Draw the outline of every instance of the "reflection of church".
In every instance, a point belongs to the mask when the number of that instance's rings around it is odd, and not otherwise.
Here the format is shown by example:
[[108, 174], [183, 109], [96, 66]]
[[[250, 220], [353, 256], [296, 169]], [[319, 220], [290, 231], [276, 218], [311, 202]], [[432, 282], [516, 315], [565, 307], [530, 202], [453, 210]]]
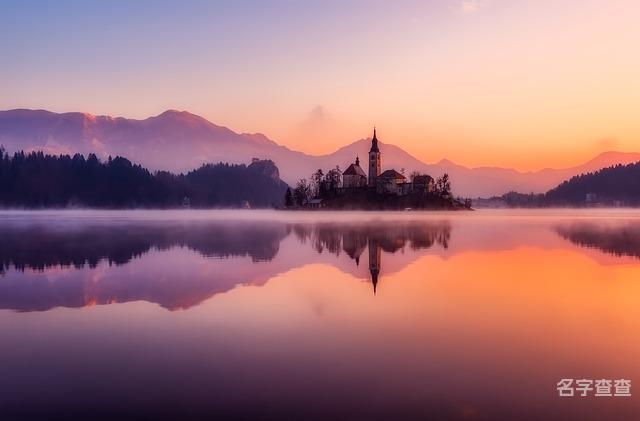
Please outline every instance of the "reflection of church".
[[360, 258], [368, 252], [368, 267], [374, 294], [376, 293], [381, 274], [381, 256], [382, 252], [393, 254], [407, 247], [413, 250], [427, 249], [437, 244], [446, 249], [448, 245], [450, 233], [450, 225], [446, 222], [437, 222], [413, 221], [409, 222], [395, 221], [378, 221], [374, 223], [325, 223], [309, 225], [303, 224], [294, 225], [293, 230], [301, 239], [310, 238], [314, 248], [319, 254], [326, 250], [338, 256], [342, 250], [359, 266]]
[[382, 247], [379, 239], [373, 236], [363, 235], [359, 235], [355, 231], [343, 237], [343, 249], [350, 258], [354, 259], [357, 265], [359, 264], [361, 256], [367, 247], [368, 251], [368, 256], [369, 270], [371, 277], [371, 282], [373, 286], [373, 292], [376, 293], [381, 267], [381, 255]]
[[368, 243], [369, 255], [369, 269], [371, 276], [371, 281], [373, 285], [373, 290], [375, 295], [377, 289], [378, 277], [380, 273], [381, 263], [381, 248], [380, 244], [376, 239], [370, 238]]

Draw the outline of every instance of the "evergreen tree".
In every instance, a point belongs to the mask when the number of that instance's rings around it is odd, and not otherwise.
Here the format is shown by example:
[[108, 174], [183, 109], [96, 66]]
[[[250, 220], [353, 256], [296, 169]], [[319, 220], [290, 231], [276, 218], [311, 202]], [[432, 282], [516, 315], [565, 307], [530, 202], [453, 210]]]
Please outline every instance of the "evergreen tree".
[[247, 200], [252, 207], [268, 207], [281, 205], [287, 185], [279, 179], [278, 168], [270, 161], [257, 161], [248, 166], [223, 164], [207, 165], [186, 174], [175, 175], [167, 172], [158, 172], [154, 174], [122, 157], [109, 157], [106, 162], [100, 162], [96, 155], [91, 154], [86, 158], [81, 154], [53, 156], [38, 152], [29, 153], [17, 152], [11, 157], [2, 149], [0, 153], [0, 206], [11, 207], [56, 207], [79, 206], [107, 208], [160, 207], [180, 207], [185, 197], [189, 197], [192, 207], [237, 207]]
[[289, 208], [294, 206], [294, 200], [292, 192], [290, 188], [288, 187], [285, 194], [285, 207]]

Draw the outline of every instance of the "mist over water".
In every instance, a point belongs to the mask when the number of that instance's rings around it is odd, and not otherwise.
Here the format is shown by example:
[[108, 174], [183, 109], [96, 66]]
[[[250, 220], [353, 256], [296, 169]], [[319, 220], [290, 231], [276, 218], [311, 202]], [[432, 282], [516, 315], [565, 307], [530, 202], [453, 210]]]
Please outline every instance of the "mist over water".
[[640, 215], [635, 210], [582, 210], [431, 212], [123, 211], [0, 211], [0, 362], [0, 415], [53, 415], [134, 416], [140, 414], [225, 417], [231, 414], [276, 419], [286, 416], [356, 419], [495, 418], [540, 419], [565, 416], [595, 419], [615, 414], [628, 419], [640, 417], [636, 398], [557, 398], [556, 383], [562, 378], [638, 378], [640, 311]]

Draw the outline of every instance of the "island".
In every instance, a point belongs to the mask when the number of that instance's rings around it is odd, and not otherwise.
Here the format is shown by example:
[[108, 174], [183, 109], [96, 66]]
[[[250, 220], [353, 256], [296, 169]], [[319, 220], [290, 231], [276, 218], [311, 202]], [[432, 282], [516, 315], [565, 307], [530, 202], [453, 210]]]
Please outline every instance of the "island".
[[436, 180], [428, 174], [412, 172], [409, 179], [404, 175], [404, 168], [399, 172], [392, 168], [381, 172], [382, 159], [375, 127], [368, 156], [368, 174], [361, 168], [359, 157], [342, 173], [338, 165], [325, 173], [321, 168], [313, 173], [310, 180], [304, 179], [299, 180], [294, 189], [288, 188], [285, 195], [285, 209], [295, 210], [322, 209], [365, 210], [411, 210], [415, 209], [446, 210], [471, 210], [471, 199], [454, 198], [451, 189], [451, 184], [448, 174], [444, 174]]

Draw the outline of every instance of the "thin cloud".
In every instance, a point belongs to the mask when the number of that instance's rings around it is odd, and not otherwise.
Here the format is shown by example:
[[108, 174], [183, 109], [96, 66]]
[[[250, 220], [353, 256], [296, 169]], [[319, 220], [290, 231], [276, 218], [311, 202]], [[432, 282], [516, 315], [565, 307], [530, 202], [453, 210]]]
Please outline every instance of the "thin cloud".
[[308, 121], [314, 123], [319, 122], [323, 122], [326, 118], [326, 113], [324, 107], [321, 105], [317, 105], [309, 112]]
[[620, 143], [618, 139], [614, 137], [605, 137], [596, 140], [595, 145], [595, 149], [598, 151], [615, 151], [620, 147]]
[[463, 0], [460, 5], [460, 10], [465, 14], [469, 14], [474, 13], [480, 10], [484, 5], [484, 1], [480, 0]]

